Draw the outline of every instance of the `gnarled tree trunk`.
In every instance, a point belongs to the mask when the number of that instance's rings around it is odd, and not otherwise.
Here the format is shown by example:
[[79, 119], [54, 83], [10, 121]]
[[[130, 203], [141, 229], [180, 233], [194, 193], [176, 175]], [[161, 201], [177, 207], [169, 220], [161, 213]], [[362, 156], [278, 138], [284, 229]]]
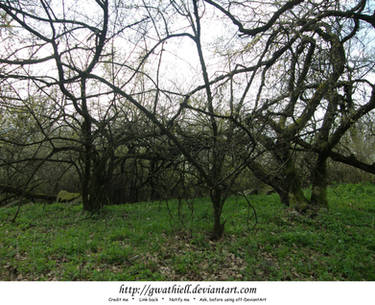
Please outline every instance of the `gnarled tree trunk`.
[[323, 207], [328, 207], [327, 194], [327, 161], [328, 155], [324, 154], [319, 154], [317, 162], [312, 173], [312, 184], [311, 207], [314, 209], [319, 209]]

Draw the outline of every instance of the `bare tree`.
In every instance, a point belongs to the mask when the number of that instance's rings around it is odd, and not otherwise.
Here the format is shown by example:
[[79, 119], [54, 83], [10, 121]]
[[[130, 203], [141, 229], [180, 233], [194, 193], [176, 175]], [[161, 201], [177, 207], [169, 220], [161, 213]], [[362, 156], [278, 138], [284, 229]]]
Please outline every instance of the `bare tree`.
[[[51, 139], [50, 135], [44, 134], [43, 143], [49, 143], [53, 149], [44, 159], [49, 160], [53, 155], [62, 150], [76, 152], [80, 161], [76, 164], [80, 177], [84, 210], [94, 211], [99, 209], [105, 202], [105, 194], [104, 190], [113, 169], [113, 162], [114, 146], [110, 123], [116, 118], [117, 114], [114, 110], [117, 101], [115, 95], [109, 96], [108, 92], [101, 92], [95, 81], [90, 81], [88, 75], [96, 69], [100, 59], [110, 54], [104, 54], [107, 41], [116, 33], [109, 31], [110, 18], [109, 13], [109, 1], [82, 2], [78, 5], [72, 2], [66, 1], [59, 3], [52, 1], [45, 1], [35, 2], [31, 7], [29, 1], [5, 1], [0, 3], [0, 7], [10, 21], [9, 26], [16, 31], [20, 41], [18, 45], [11, 42], [7, 43], [5, 50], [0, 61], [3, 65], [2, 78], [15, 80], [14, 90], [21, 92], [25, 81], [32, 82], [34, 87], [41, 93], [49, 97], [57, 87], [62, 94], [56, 102], [55, 106], [61, 114], [59, 120], [51, 120], [51, 124], [66, 123], [73, 132], [70, 136], [75, 145], [61, 145]], [[79, 10], [90, 4], [92, 5], [90, 14], [74, 14]], [[130, 24], [122, 25], [121, 29], [116, 28], [117, 31], [122, 31], [140, 23], [141, 19]], [[101, 97], [106, 106], [95, 107], [96, 103]], [[45, 132], [45, 126], [40, 125], [41, 133]], [[79, 137], [74, 139], [74, 134]]]
[[[354, 99], [357, 86], [371, 87], [370, 82], [346, 77], [349, 73], [346, 46], [359, 34], [361, 21], [374, 27], [366, 0], [356, 3], [296, 0], [271, 2], [262, 6], [252, 1], [215, 1], [205, 0], [173, 1], [135, 1], [131, 6], [119, 1], [99, 0], [75, 3], [68, 1], [59, 2], [43, 0], [30, 6], [30, 1], [2, 1], [0, 6], [20, 40], [17, 45], [9, 41], [0, 58], [1, 78], [15, 81], [14, 89], [19, 93], [24, 82], [31, 82], [38, 92], [49, 98], [57, 88], [60, 94], [53, 104], [60, 113], [54, 124], [64, 122], [71, 132], [71, 136], [54, 140], [40, 128], [44, 143], [50, 143], [50, 152], [47, 159], [63, 151], [75, 152], [78, 162], [73, 162], [80, 176], [84, 210], [99, 210], [107, 199], [106, 191], [112, 183], [113, 177], [128, 160], [133, 160], [135, 170], [139, 160], [147, 160], [149, 177], [144, 181], [155, 187], [157, 168], [188, 164], [189, 171], [209, 193], [213, 209], [213, 239], [218, 239], [223, 235], [225, 222], [221, 216], [226, 199], [232, 192], [236, 179], [247, 166], [258, 178], [276, 189], [283, 203], [305, 210], [311, 203], [303, 194], [296, 162], [297, 149], [307, 149], [317, 154], [312, 202], [325, 203], [319, 194], [325, 186], [316, 184], [324, 180], [326, 156], [332, 156], [339, 139], [354, 122], [372, 109], [373, 98], [371, 93], [347, 114], [339, 106]], [[223, 30], [220, 37], [212, 37], [212, 24]], [[179, 45], [190, 49], [190, 53], [180, 53]], [[342, 123], [337, 129], [335, 123], [338, 119]], [[328, 140], [329, 150], [323, 147]], [[91, 3], [91, 10], [84, 10]]]
[[[246, 58], [258, 58], [257, 74], [261, 76], [255, 81], [252, 77], [246, 84], [248, 88], [257, 86], [257, 94], [242, 96], [241, 103], [246, 99], [255, 101], [248, 106], [250, 110], [243, 118], [241, 124], [258, 144], [258, 153], [264, 152], [263, 157], [257, 160], [250, 159], [248, 165], [259, 179], [273, 187], [279, 194], [282, 202], [303, 211], [313, 206], [326, 205], [325, 193], [326, 181], [325, 162], [333, 148], [350, 125], [373, 108], [373, 101], [370, 93], [367, 101], [355, 103], [359, 106], [353, 108], [349, 119], [339, 106], [354, 100], [353, 80], [346, 78], [351, 69], [347, 59], [348, 44], [360, 35], [360, 22], [369, 23], [373, 26], [370, 15], [366, 13], [369, 8], [366, 1], [359, 1], [354, 5], [345, 1], [333, 3], [308, 1], [286, 1], [269, 4], [265, 9], [271, 17], [260, 20], [256, 18], [251, 20], [246, 18], [246, 14], [260, 9], [248, 0], [240, 3], [229, 1], [205, 1], [223, 13], [237, 27], [241, 38], [250, 41], [248, 45], [253, 46], [261, 40], [261, 51], [257, 53], [251, 48], [244, 48], [240, 54]], [[313, 193], [311, 202], [304, 196], [300, 183], [301, 179], [296, 166], [296, 158], [301, 139], [307, 139], [311, 133], [315, 141], [313, 151], [318, 152], [317, 159], [312, 167]], [[250, 71], [254, 69], [254, 65], [244, 63], [240, 69]], [[357, 81], [362, 84], [366, 83], [371, 91], [371, 84], [365, 78]], [[337, 119], [344, 118], [340, 126], [336, 129]], [[324, 145], [328, 137], [330, 145]]]

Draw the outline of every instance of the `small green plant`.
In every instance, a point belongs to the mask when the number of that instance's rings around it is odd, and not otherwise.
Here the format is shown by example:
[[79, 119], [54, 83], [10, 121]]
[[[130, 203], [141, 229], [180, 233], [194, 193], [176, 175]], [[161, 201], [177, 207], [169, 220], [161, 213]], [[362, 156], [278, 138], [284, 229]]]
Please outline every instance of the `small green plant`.
[[129, 258], [132, 253], [132, 249], [128, 246], [121, 246], [120, 244], [112, 243], [106, 248], [102, 250], [98, 256], [100, 262], [104, 263], [113, 264], [126, 264], [129, 260]]

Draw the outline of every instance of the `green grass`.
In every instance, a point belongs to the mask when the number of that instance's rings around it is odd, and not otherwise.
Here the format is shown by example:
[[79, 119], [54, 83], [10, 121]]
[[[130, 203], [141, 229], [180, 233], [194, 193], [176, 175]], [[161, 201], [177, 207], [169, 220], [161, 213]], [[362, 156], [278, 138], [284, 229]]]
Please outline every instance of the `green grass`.
[[83, 212], [81, 206], [68, 204], [31, 204], [23, 206], [20, 214], [15, 223], [10, 222], [17, 208], [0, 208], [0, 280], [245, 280], [249, 281], [274, 280], [375, 280], [375, 186], [370, 184], [340, 185], [329, 187], [329, 210], [321, 212], [312, 219], [285, 208], [280, 203], [276, 195], [259, 195], [250, 197], [251, 204], [257, 209], [258, 222], [255, 227], [252, 212], [243, 198], [230, 198], [226, 204], [223, 217], [226, 221], [225, 237], [217, 243], [209, 240], [212, 220], [210, 203], [205, 199], [194, 199], [192, 210], [185, 204], [180, 210], [180, 218], [176, 201], [163, 202], [130, 204], [118, 206], [108, 206], [98, 215], [93, 216]]

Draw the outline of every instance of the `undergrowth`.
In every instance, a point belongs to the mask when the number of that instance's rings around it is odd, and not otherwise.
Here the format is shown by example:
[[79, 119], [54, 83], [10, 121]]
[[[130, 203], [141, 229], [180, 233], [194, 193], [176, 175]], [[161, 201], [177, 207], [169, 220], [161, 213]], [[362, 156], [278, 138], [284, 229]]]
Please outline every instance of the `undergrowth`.
[[257, 213], [257, 224], [252, 210], [242, 197], [231, 197], [226, 204], [223, 215], [226, 221], [224, 238], [216, 243], [209, 240], [211, 225], [211, 206], [207, 199], [199, 199], [180, 204], [176, 201], [139, 203], [105, 207], [100, 214], [92, 215], [83, 212], [81, 205], [59, 204], [29, 204], [24, 206], [15, 223], [10, 222], [17, 208], [0, 208], [0, 280], [241, 280], [252, 281], [273, 280], [375, 280], [375, 186], [370, 184], [349, 184], [332, 186], [328, 189], [329, 209], [321, 212], [314, 218], [309, 218], [282, 206], [276, 194], [247, 197]]

